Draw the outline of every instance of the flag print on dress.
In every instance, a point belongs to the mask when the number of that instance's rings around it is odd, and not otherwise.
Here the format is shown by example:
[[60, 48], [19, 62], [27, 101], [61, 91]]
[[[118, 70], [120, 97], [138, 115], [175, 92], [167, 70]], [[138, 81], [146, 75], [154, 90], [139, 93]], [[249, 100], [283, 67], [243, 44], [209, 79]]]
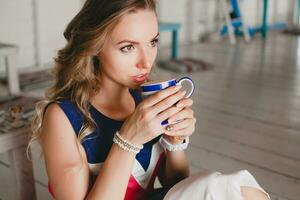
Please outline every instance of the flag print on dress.
[[[144, 147], [136, 156], [133, 169], [128, 184], [125, 196], [125, 200], [139, 200], [141, 199], [154, 190], [154, 182], [157, 176], [163, 169], [165, 158], [165, 152], [159, 141], [160, 136], [144, 144]], [[113, 143], [112, 141], [116, 131], [120, 129], [124, 121], [114, 120], [104, 115], [91, 105], [90, 106], [90, 112], [96, 124], [96, 130], [85, 138], [81, 143], [86, 153], [91, 177], [96, 178], [100, 169], [108, 154]], [[68, 100], [60, 100], [59, 105], [68, 118], [76, 134], [78, 135], [83, 123], [83, 119], [82, 115], [76, 106]], [[129, 90], [134, 99], [136, 105], [142, 100], [138, 90]], [[49, 190], [51, 193], [51, 188], [49, 183]]]

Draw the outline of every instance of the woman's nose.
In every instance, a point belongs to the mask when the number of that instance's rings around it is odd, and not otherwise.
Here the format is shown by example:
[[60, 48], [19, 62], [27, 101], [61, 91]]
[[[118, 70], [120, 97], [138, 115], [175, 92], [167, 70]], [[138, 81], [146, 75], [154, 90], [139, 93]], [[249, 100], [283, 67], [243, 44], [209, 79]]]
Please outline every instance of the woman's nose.
[[146, 51], [141, 51], [139, 59], [137, 65], [138, 68], [145, 68], [147, 69], [151, 67], [150, 62], [149, 64], [149, 59], [147, 55]]

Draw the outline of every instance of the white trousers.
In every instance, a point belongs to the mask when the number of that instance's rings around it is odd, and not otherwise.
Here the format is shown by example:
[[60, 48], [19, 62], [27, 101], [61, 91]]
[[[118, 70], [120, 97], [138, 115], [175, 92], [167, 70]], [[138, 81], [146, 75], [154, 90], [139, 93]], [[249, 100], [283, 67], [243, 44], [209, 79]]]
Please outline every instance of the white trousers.
[[260, 190], [264, 193], [270, 198], [269, 196], [262, 188], [257, 182], [253, 176], [246, 170], [242, 170], [235, 173], [229, 174], [222, 174], [218, 172], [211, 173], [206, 175], [200, 174], [196, 174], [189, 177], [183, 180], [172, 187], [165, 196], [164, 200], [243, 200], [240, 187], [245, 186], [252, 187]]

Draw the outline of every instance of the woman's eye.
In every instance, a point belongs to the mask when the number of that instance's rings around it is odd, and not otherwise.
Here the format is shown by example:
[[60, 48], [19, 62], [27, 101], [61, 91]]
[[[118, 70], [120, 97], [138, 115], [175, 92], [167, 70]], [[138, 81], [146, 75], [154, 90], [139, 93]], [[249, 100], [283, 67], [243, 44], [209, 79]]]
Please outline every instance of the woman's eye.
[[122, 52], [128, 52], [134, 49], [134, 46], [133, 45], [129, 45], [127, 46], [126, 46], [122, 48], [121, 49]]
[[160, 39], [156, 39], [152, 41], [151, 40], [151, 45], [152, 47], [156, 47], [159, 40]]

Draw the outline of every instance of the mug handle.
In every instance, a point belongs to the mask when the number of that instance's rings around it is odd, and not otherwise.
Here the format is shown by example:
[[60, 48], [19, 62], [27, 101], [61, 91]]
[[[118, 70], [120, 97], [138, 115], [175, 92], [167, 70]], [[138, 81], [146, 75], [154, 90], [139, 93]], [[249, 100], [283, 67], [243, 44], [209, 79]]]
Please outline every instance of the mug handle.
[[183, 77], [181, 78], [177, 81], [175, 82], [177, 82], [176, 85], [180, 85], [185, 81], [187, 81], [191, 86], [191, 90], [186, 92], [188, 93], [185, 95], [185, 98], [189, 98], [194, 92], [195, 88], [194, 83], [192, 79], [188, 77]]

